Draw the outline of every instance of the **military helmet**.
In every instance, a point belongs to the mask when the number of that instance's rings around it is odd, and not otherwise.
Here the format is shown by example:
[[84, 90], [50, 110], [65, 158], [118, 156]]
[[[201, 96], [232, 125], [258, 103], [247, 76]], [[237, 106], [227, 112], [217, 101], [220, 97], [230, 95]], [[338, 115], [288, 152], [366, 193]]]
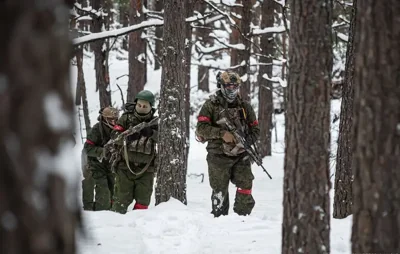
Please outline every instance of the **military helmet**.
[[233, 84], [240, 85], [241, 83], [241, 79], [238, 73], [230, 71], [225, 71], [223, 72], [219, 72], [217, 75], [217, 87], [221, 89], [221, 85], [229, 84]]
[[142, 90], [136, 95], [135, 100], [136, 101], [140, 99], [140, 100], [144, 100], [149, 102], [150, 103], [152, 107], [154, 107], [155, 101], [155, 97], [153, 93], [147, 90]]
[[115, 108], [111, 107], [107, 107], [101, 110], [101, 114], [104, 118], [113, 119], [118, 119], [119, 115], [119, 111]]

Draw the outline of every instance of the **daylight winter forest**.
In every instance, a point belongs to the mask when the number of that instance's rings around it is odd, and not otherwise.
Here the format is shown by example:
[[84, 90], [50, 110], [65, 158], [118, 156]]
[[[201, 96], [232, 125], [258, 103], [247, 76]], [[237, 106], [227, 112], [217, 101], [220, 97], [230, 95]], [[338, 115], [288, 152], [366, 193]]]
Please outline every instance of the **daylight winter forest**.
[[[71, 253], [211, 254], [378, 253], [400, 253], [400, 0], [61, 0], [2, 0], [0, 4], [0, 160], [0, 254], [32, 253], [36, 254]], [[159, 117], [157, 166], [154, 189], [148, 210], [133, 210], [133, 202], [125, 215], [109, 211], [85, 211], [82, 205], [82, 150], [92, 127], [98, 122], [99, 109], [112, 105], [122, 115], [124, 108], [143, 88], [154, 93], [156, 113]], [[200, 110], [205, 101], [219, 90], [216, 77], [219, 71], [235, 71], [241, 76], [240, 97], [250, 102], [256, 113], [261, 135], [256, 144], [264, 166], [272, 180], [257, 163], [252, 163], [254, 208], [249, 216], [240, 216], [233, 211], [236, 189], [235, 184], [228, 185], [231, 204], [228, 215], [215, 218], [211, 213], [211, 191], [207, 161], [207, 143], [198, 142], [195, 132]]]

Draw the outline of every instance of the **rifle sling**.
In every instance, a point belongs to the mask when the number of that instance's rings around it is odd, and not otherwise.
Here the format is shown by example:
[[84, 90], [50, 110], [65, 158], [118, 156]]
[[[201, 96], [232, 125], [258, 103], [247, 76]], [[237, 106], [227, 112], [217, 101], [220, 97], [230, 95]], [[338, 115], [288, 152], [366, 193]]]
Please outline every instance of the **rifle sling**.
[[124, 143], [123, 147], [124, 151], [124, 156], [125, 162], [130, 172], [134, 175], [140, 175], [144, 173], [148, 168], [154, 159], [155, 157], [155, 153], [153, 153], [153, 154], [150, 161], [148, 162], [142, 170], [137, 173], [132, 170], [130, 166], [129, 159], [129, 157], [127, 147], [126, 137], [124, 137]]

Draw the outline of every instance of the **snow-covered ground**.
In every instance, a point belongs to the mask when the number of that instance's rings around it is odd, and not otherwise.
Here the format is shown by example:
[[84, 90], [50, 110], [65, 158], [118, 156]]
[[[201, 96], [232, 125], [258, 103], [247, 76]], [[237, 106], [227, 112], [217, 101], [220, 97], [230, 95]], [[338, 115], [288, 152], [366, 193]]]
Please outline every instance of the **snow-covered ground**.
[[[281, 236], [283, 181], [283, 146], [284, 122], [283, 115], [278, 115], [277, 120], [277, 133], [278, 141], [273, 143], [273, 155], [264, 159], [264, 165], [272, 176], [271, 181], [258, 165], [253, 165], [253, 172], [255, 176], [253, 194], [256, 201], [256, 205], [251, 216], [242, 217], [234, 214], [231, 207], [229, 215], [215, 218], [210, 214], [211, 208], [211, 190], [208, 183], [208, 178], [205, 145], [195, 141], [193, 133], [191, 133], [189, 163], [187, 183], [187, 191], [188, 205], [186, 206], [174, 199], [155, 207], [154, 198], [148, 210], [130, 211], [124, 215], [106, 211], [96, 212], [83, 212], [86, 236], [78, 235], [80, 253], [89, 254], [130, 253], [153, 254], [226, 254], [230, 253], [271, 254], [280, 253], [281, 245]], [[331, 219], [331, 253], [350, 253], [351, 217], [343, 220]], [[127, 61], [116, 60], [113, 56], [110, 60], [110, 76], [113, 101], [117, 107], [121, 105], [120, 93], [116, 85], [117, 81], [125, 93], [127, 81], [127, 76], [116, 81], [117, 77], [128, 73]], [[98, 109], [98, 96], [95, 90], [95, 78], [92, 59], [84, 58], [84, 72], [88, 93], [92, 125], [96, 121]], [[160, 81], [160, 71], [149, 73], [147, 88], [155, 92], [159, 91]], [[192, 103], [200, 103], [205, 95], [194, 88], [191, 97]], [[332, 130], [332, 151], [336, 153], [337, 122]], [[82, 146], [78, 123], [76, 153], [78, 157]], [[338, 113], [340, 109], [340, 102], [334, 101], [332, 105], [332, 113]], [[76, 67], [72, 66], [71, 82], [76, 83]], [[235, 187], [230, 185], [231, 205], [234, 199]], [[192, 74], [192, 87], [196, 82], [196, 71], [193, 67]], [[202, 178], [193, 174], [204, 174], [204, 182], [201, 182]], [[214, 81], [215, 75], [210, 75], [210, 81]], [[330, 194], [333, 201], [333, 189]], [[273, 134], [275, 139], [275, 129]]]

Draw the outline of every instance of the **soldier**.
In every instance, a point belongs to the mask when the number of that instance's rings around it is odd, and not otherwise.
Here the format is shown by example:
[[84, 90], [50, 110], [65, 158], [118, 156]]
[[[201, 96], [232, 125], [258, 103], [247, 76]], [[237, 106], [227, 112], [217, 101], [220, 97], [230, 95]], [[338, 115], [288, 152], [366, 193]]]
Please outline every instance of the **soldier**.
[[234, 212], [240, 215], [249, 215], [254, 207], [255, 202], [252, 196], [252, 184], [254, 177], [251, 170], [251, 163], [246, 151], [243, 148], [243, 144], [238, 143], [233, 134], [226, 129], [225, 125], [220, 120], [224, 118], [235, 124], [236, 128], [241, 128], [246, 134], [246, 139], [253, 143], [259, 138], [259, 128], [255, 113], [250, 103], [244, 101], [239, 97], [238, 93], [241, 82], [240, 76], [236, 73], [232, 72], [219, 72], [217, 76], [217, 87], [221, 89], [204, 103], [199, 113], [196, 132], [197, 137], [203, 142], [208, 141], [207, 150], [207, 159], [210, 185], [212, 189], [212, 213], [216, 217], [228, 214], [229, 206], [229, 196], [228, 191], [229, 181], [236, 185], [237, 189], [234, 206]]
[[83, 208], [84, 210], [93, 211], [94, 209], [94, 194], [95, 182], [92, 176], [88, 163], [88, 158], [85, 147], [84, 147], [81, 152], [81, 164], [83, 176], [82, 185], [82, 196]]
[[[120, 149], [122, 159], [118, 164], [116, 171], [116, 177], [114, 199], [112, 210], [119, 213], [126, 213], [129, 205], [135, 200], [134, 209], [147, 209], [150, 203], [153, 188], [155, 169], [156, 143], [158, 139], [158, 124], [144, 128], [140, 131], [127, 136], [127, 141], [124, 145], [123, 149]], [[118, 121], [115, 129], [121, 132], [126, 131], [130, 126], [135, 126], [143, 122], [148, 122], [154, 119], [155, 107], [154, 109], [155, 97], [150, 91], [144, 90], [137, 94], [133, 103], [127, 103], [125, 107], [125, 112]]]
[[[112, 172], [110, 163], [104, 158], [103, 147], [109, 140], [111, 136], [111, 133], [115, 125], [119, 115], [118, 110], [112, 107], [106, 107], [99, 111], [98, 123], [96, 123], [88, 133], [86, 142], [84, 146], [88, 159], [89, 171], [95, 183], [95, 201], [93, 210], [97, 211], [102, 210], [108, 210], [111, 208], [114, 184], [114, 177]], [[83, 189], [87, 192], [94, 191], [89, 189]]]

